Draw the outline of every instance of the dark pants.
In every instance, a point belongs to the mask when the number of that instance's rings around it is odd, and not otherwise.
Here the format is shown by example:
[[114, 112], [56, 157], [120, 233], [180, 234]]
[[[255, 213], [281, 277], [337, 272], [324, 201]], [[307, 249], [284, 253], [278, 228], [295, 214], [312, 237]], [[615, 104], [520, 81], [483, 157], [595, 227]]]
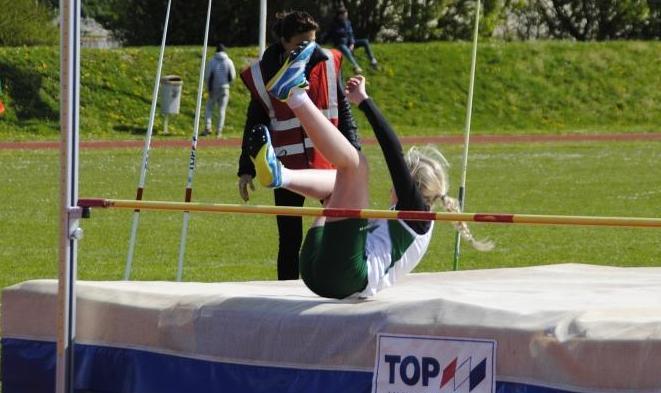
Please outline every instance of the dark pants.
[[[354, 49], [360, 47], [364, 47], [371, 64], [376, 64], [377, 60], [374, 56], [368, 41], [367, 39], [357, 39], [354, 43]], [[360, 68], [351, 50], [345, 45], [341, 44], [336, 46], [343, 54], [346, 59], [351, 63], [354, 68]]]
[[[277, 264], [278, 280], [295, 280], [299, 278], [299, 254], [301, 246], [303, 233], [302, 230], [302, 217], [284, 216], [276, 216], [279, 236], [279, 244]], [[294, 206], [299, 207], [303, 206], [305, 199], [303, 196], [285, 189], [274, 189], [274, 201], [276, 206]]]

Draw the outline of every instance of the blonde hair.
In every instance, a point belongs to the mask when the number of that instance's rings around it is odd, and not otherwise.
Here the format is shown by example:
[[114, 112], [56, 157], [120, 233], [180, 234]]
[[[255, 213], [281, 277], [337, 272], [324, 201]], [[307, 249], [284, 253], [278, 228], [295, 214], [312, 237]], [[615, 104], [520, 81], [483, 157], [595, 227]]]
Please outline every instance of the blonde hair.
[[[448, 196], [449, 184], [449, 177], [448, 173], [449, 163], [439, 150], [431, 146], [418, 147], [414, 146], [410, 148], [405, 157], [406, 162], [410, 171], [423, 198], [431, 210], [439, 203], [445, 211], [459, 213], [459, 200]], [[474, 248], [481, 251], [488, 251], [494, 248], [493, 242], [489, 241], [482, 241], [475, 239], [465, 222], [452, 222], [453, 225], [463, 239], [471, 243]]]

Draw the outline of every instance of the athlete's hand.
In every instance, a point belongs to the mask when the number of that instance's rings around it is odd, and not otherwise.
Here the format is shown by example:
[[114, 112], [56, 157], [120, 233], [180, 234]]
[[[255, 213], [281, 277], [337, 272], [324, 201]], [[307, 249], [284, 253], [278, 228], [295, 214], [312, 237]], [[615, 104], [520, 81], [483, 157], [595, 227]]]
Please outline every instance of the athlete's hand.
[[366, 92], [365, 85], [366, 79], [361, 75], [357, 75], [350, 78], [346, 83], [345, 90], [345, 94], [351, 103], [358, 105], [363, 101], [369, 97]]
[[253, 191], [255, 191], [255, 187], [253, 183], [253, 176], [248, 174], [244, 174], [239, 177], [238, 184], [239, 191], [241, 198], [245, 201], [249, 201], [249, 197], [248, 186]]

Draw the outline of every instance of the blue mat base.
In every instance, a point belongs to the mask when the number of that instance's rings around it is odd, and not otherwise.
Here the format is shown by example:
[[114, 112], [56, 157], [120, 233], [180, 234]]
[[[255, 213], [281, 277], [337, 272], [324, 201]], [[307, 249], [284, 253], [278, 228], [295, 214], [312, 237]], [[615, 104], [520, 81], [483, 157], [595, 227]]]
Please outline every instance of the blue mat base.
[[[306, 392], [332, 393], [336, 392], [355, 393], [367, 393], [371, 392], [372, 372], [302, 369], [245, 365], [215, 362], [132, 349], [76, 344], [74, 356], [76, 366], [75, 375], [75, 392], [134, 393], [171, 393], [221, 391], [248, 393], [283, 393]], [[2, 346], [2, 393], [52, 393], [55, 389], [56, 345], [52, 342], [5, 338], [1, 340]], [[496, 393], [579, 393], [548, 388], [505, 382], [497, 382]]]

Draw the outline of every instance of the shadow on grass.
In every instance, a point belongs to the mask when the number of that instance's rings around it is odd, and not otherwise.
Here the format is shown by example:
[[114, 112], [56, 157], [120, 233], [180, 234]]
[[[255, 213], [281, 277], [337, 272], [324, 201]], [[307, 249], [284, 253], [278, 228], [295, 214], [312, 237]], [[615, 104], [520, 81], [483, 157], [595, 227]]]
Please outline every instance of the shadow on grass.
[[58, 108], [54, 108], [47, 102], [43, 100], [40, 94], [43, 77], [38, 73], [27, 70], [3, 63], [0, 63], [0, 75], [3, 81], [3, 88], [11, 92], [13, 110], [15, 111], [17, 119], [23, 121], [39, 119], [55, 120], [59, 118]]
[[121, 95], [127, 97], [143, 104], [147, 105], [148, 108], [151, 103], [151, 96], [147, 97], [131, 92], [121, 89], [116, 86], [112, 86], [104, 85], [96, 83], [87, 83], [87, 85], [92, 91], [96, 91], [103, 90], [111, 96], [116, 95]]
[[132, 126], [128, 125], [116, 125], [112, 127], [114, 131], [123, 132], [129, 133], [135, 135], [143, 135], [147, 132], [146, 131], [145, 127]]

